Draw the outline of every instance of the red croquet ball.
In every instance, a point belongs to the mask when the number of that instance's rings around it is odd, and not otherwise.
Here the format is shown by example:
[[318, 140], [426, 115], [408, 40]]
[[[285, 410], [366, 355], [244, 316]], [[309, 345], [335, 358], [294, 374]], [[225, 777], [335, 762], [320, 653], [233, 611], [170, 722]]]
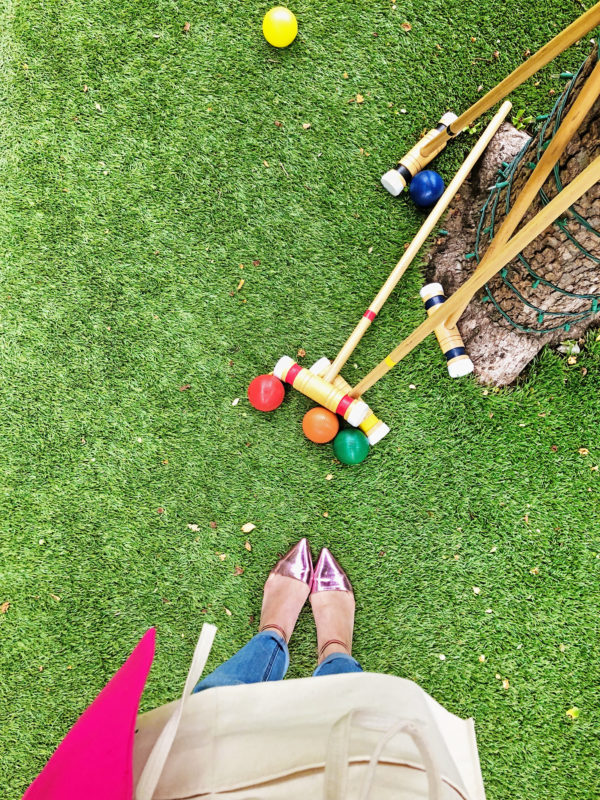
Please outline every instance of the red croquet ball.
[[271, 411], [280, 406], [284, 398], [285, 392], [283, 383], [276, 377], [270, 374], [260, 375], [253, 379], [248, 388], [248, 398], [252, 406], [259, 410], [266, 412]]
[[307, 438], [316, 443], [325, 443], [331, 441], [339, 431], [339, 422], [337, 417], [333, 412], [321, 407], [315, 407], [307, 412], [304, 417], [302, 423], [303, 431]]

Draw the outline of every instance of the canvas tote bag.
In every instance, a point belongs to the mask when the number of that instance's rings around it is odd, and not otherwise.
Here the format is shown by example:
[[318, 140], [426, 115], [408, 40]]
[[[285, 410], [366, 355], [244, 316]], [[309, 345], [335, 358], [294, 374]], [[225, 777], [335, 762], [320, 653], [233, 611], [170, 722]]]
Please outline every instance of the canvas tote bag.
[[138, 717], [134, 751], [135, 800], [372, 800], [485, 800], [472, 719], [464, 721], [445, 710], [414, 682], [387, 675], [361, 673], [215, 688], [196, 694], [190, 694], [205, 666], [216, 630], [212, 625], [204, 625], [181, 698]]

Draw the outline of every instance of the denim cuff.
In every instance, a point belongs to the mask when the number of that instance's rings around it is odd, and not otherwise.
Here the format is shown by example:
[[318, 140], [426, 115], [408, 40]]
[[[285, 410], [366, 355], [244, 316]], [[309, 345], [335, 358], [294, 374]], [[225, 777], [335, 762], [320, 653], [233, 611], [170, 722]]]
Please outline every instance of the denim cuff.
[[338, 652], [334, 652], [322, 661], [313, 672], [313, 676], [339, 674], [357, 672], [363, 672], [362, 668], [358, 661], [348, 654]]
[[285, 659], [285, 664], [283, 674], [287, 673], [290, 663], [290, 659], [288, 646], [284, 638], [274, 629], [266, 629], [268, 630], [261, 631], [255, 635], [254, 639], [261, 637], [270, 639], [282, 649]]

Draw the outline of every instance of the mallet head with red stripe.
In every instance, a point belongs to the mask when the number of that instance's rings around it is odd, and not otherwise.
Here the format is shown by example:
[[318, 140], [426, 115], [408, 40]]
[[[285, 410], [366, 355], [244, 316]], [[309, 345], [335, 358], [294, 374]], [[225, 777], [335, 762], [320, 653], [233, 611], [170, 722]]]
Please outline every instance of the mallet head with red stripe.
[[347, 392], [329, 383], [322, 378], [296, 363], [290, 357], [284, 356], [276, 363], [273, 374], [330, 411], [341, 416], [354, 427], [359, 426], [371, 412], [367, 405], [364, 401], [350, 397]]

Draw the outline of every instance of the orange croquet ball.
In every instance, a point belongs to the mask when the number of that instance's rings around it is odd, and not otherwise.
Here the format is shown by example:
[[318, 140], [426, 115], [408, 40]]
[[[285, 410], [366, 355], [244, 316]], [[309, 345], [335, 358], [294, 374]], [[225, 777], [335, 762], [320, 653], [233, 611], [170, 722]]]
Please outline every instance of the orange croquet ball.
[[330, 441], [337, 435], [339, 428], [339, 422], [336, 414], [322, 407], [314, 407], [305, 414], [302, 424], [303, 431], [307, 438], [316, 443], [325, 443]]

